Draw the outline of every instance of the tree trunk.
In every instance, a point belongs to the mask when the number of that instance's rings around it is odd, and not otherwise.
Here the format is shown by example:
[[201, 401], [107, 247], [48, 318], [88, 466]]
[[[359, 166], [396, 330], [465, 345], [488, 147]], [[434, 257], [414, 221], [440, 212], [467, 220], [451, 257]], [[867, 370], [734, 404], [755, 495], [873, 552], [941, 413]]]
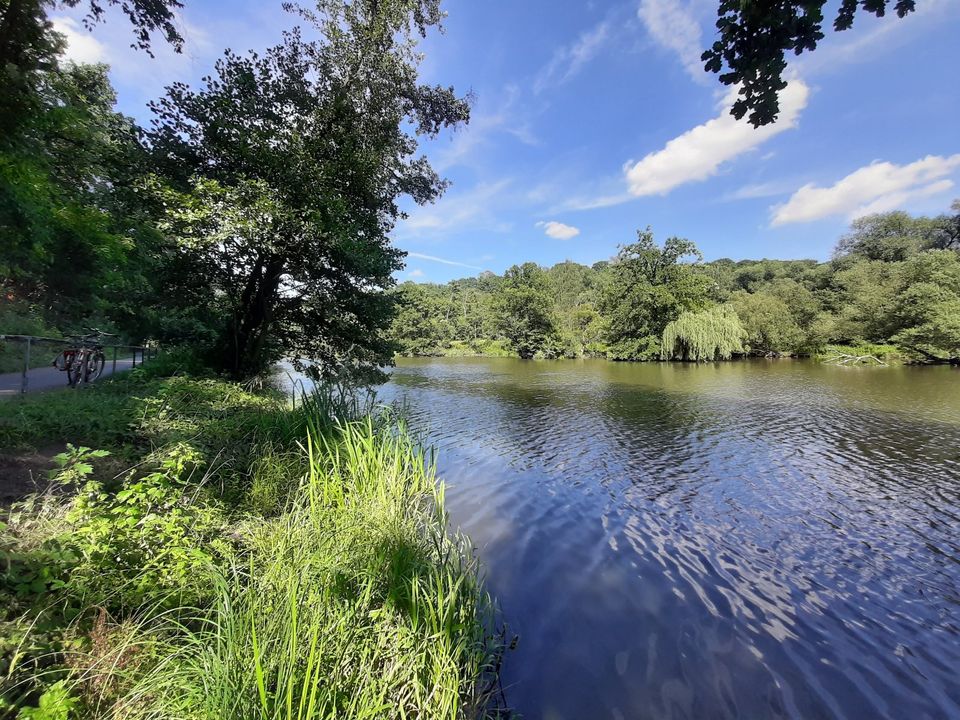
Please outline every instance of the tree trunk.
[[262, 370], [264, 365], [263, 351], [275, 310], [280, 282], [283, 272], [283, 260], [275, 255], [258, 260], [248, 279], [231, 325], [225, 367], [237, 378]]

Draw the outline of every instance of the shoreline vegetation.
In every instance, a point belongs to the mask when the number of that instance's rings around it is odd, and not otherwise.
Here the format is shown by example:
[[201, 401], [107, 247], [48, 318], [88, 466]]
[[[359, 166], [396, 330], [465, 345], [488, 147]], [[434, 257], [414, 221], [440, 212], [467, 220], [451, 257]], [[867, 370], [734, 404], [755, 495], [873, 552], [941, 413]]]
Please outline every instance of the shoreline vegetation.
[[176, 373], [169, 354], [150, 365], [79, 391], [54, 392], [0, 405], [0, 447], [9, 452], [70, 442], [54, 459], [50, 486], [5, 510], [0, 527], [0, 593], [3, 597], [0, 716], [29, 720], [85, 718], [263, 718], [368, 717], [471, 718], [499, 716], [496, 690], [504, 636], [466, 537], [448, 532], [442, 484], [436, 482], [431, 452], [413, 441], [397, 415], [326, 391], [303, 396], [294, 406], [274, 391], [252, 392], [199, 369]]
[[530, 262], [508, 268], [502, 276], [489, 272], [440, 284], [404, 282], [391, 291], [397, 307], [389, 333], [401, 356], [474, 355], [548, 359], [589, 357], [628, 361], [672, 360], [710, 361], [744, 357], [813, 357], [846, 361], [960, 364], [960, 199], [952, 204], [952, 214], [921, 218], [897, 211], [855, 219], [848, 234], [839, 239], [832, 260], [704, 260], [693, 241], [672, 237], [658, 245], [650, 228], [638, 233], [637, 242], [622, 246], [615, 257], [589, 266], [567, 260], [546, 268]]
[[[731, 356], [728, 360], [759, 359], [785, 359], [808, 358], [823, 362], [837, 362], [846, 360], [845, 364], [863, 364], [886, 365], [909, 364], [931, 364], [911, 359], [895, 346], [874, 344], [850, 345], [840, 345], [828, 344], [815, 353], [807, 355], [797, 355], [774, 353], [755, 355], [743, 353]], [[466, 357], [489, 358], [515, 358], [516, 354], [502, 341], [493, 340], [480, 342], [476, 346], [460, 341], [452, 341], [450, 346], [423, 353], [397, 353], [397, 358], [451, 358]], [[609, 360], [613, 362], [632, 362], [608, 357], [605, 351], [594, 354], [585, 354], [578, 356], [564, 356], [557, 358], [548, 358], [535, 355], [533, 359], [569, 359], [592, 359]], [[654, 358], [650, 361], [683, 362], [690, 362], [687, 360]]]

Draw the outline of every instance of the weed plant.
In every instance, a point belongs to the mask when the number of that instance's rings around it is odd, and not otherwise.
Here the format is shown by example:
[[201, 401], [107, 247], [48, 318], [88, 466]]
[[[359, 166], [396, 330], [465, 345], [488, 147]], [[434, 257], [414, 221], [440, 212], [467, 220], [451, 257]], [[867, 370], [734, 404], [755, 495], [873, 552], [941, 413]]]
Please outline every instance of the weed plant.
[[54, 393], [0, 406], [0, 438], [9, 448], [58, 440], [73, 443], [59, 458], [52, 491], [27, 499], [10, 510], [0, 531], [0, 595], [7, 610], [0, 626], [0, 668], [4, 692], [0, 716], [52, 720], [76, 718], [306, 719], [311, 718], [476, 718], [499, 713], [492, 703], [502, 645], [493, 610], [465, 538], [449, 532], [431, 455], [411, 439], [400, 418], [341, 393], [314, 391], [292, 405], [275, 393], [253, 393], [217, 378], [178, 374], [159, 364], [78, 392]]

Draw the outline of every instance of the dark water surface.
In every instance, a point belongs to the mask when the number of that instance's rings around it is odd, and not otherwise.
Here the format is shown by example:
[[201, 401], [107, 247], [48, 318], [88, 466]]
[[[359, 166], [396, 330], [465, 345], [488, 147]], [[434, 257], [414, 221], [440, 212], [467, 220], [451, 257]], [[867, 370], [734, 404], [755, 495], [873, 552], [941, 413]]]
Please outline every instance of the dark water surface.
[[507, 701], [528, 719], [659, 718], [960, 718], [960, 370], [947, 368], [841, 368], [794, 360], [699, 365], [472, 359], [402, 360], [380, 397], [406, 401], [415, 425], [436, 447], [452, 520], [470, 535], [486, 567], [488, 583], [520, 643], [503, 668]]

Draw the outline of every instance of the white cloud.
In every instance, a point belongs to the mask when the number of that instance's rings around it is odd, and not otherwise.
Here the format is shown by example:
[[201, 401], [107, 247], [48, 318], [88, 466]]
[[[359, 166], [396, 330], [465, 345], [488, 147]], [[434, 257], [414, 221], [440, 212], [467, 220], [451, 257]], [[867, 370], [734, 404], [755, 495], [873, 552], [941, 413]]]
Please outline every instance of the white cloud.
[[420, 268], [411, 270], [408, 274], [408, 278], [412, 278], [411, 279], [424, 277], [425, 273]]
[[793, 80], [781, 94], [780, 103], [781, 110], [779, 120], [773, 124], [755, 128], [744, 119], [739, 121], [730, 116], [729, 109], [736, 97], [736, 87], [727, 93], [719, 115], [671, 140], [661, 150], [651, 153], [632, 165], [627, 164], [625, 171], [630, 193], [635, 196], [664, 195], [681, 184], [704, 180], [716, 174], [721, 164], [754, 149], [776, 135], [796, 126], [801, 112], [807, 104], [809, 89], [801, 80]]
[[399, 238], [441, 234], [453, 230], [458, 230], [483, 228], [498, 231], [509, 229], [498, 219], [493, 211], [503, 191], [510, 183], [508, 178], [491, 183], [480, 183], [469, 190], [458, 194], [446, 194], [434, 204], [426, 207], [415, 207], [407, 218], [398, 223], [394, 237]]
[[604, 48], [609, 37], [610, 25], [608, 21], [603, 21], [590, 30], [583, 33], [573, 45], [560, 47], [554, 54], [550, 62], [540, 71], [534, 82], [534, 93], [538, 94], [549, 87], [559, 85], [567, 81], [575, 75]]
[[580, 230], [578, 228], [555, 221], [541, 221], [536, 223], [536, 227], [543, 227], [546, 235], [554, 239], [567, 240], [572, 238], [580, 234]]
[[65, 36], [67, 44], [64, 54], [65, 58], [80, 64], [90, 64], [107, 62], [108, 55], [106, 47], [94, 37], [90, 33], [81, 23], [71, 17], [55, 17], [51, 20], [55, 30]]
[[786, 194], [796, 183], [789, 185], [784, 181], [772, 181], [745, 185], [725, 195], [722, 199], [727, 201], [756, 199]]
[[[482, 270], [482, 268], [480, 267], [461, 262], [435, 256], [414, 252], [408, 252], [406, 256], [410, 257], [435, 262], [443, 264], [477, 270]], [[413, 277], [413, 273], [420, 272], [415, 270], [410, 273]]]
[[525, 145], [536, 145], [538, 140], [531, 129], [529, 121], [525, 118], [523, 108], [518, 106], [520, 90], [516, 85], [509, 84], [493, 97], [500, 102], [494, 108], [483, 109], [484, 101], [481, 97], [478, 107], [473, 107], [470, 121], [467, 125], [457, 128], [448, 141], [434, 141], [435, 152], [430, 152], [431, 164], [440, 174], [457, 165], [470, 165], [476, 156], [499, 134], [509, 135]]
[[953, 182], [947, 177], [960, 167], [960, 153], [945, 157], [931, 155], [906, 165], [898, 165], [888, 162], [874, 162], [853, 172], [829, 187], [818, 187], [811, 183], [800, 188], [783, 204], [773, 208], [772, 226], [811, 221], [831, 216], [842, 215], [853, 218], [872, 213], [887, 211], [901, 206], [908, 199], [938, 194], [953, 188]]
[[655, 42], [677, 55], [689, 75], [696, 81], [705, 82], [709, 79], [700, 58], [704, 48], [701, 27], [690, 7], [677, 0], [641, 0], [638, 10], [638, 16]]

